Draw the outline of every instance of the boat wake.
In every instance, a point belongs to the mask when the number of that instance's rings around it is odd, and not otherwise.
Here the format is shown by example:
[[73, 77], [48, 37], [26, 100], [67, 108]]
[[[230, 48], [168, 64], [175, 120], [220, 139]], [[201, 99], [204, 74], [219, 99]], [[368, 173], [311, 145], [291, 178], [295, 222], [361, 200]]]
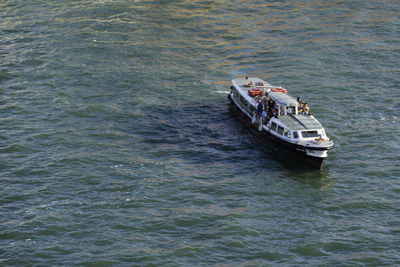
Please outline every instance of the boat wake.
[[215, 93], [220, 94], [229, 94], [230, 91], [222, 90], [218, 90], [220, 91], [215, 91]]

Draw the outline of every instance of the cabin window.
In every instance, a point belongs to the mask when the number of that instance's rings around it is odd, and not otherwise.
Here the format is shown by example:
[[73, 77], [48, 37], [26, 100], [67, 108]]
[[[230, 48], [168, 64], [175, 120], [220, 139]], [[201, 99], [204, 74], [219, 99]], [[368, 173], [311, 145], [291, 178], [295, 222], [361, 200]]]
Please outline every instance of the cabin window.
[[319, 137], [319, 135], [317, 131], [302, 131], [302, 137], [304, 138], [315, 137]]
[[280, 126], [278, 126], [278, 128], [277, 133], [281, 135], [283, 135], [284, 128]]
[[293, 133], [293, 138], [297, 138], [296, 139], [298, 138], [298, 133], [299, 132], [295, 131]]
[[284, 136], [290, 138], [291, 136], [291, 131], [290, 131], [287, 129], [285, 129], [284, 134]]
[[275, 122], [272, 122], [271, 125], [271, 129], [274, 131], [276, 131], [277, 125]]

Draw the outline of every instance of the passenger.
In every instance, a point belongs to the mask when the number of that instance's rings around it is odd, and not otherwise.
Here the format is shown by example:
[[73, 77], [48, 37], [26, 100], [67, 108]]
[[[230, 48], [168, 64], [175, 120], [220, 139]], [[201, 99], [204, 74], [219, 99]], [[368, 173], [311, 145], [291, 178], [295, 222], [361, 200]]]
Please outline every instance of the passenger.
[[298, 107], [298, 113], [302, 113], [303, 111], [303, 102], [300, 97], [297, 97]]
[[261, 98], [258, 102], [257, 109], [257, 113], [258, 117], [261, 117], [262, 113], [264, 109], [263, 104]]
[[248, 87], [253, 87], [253, 84], [251, 80], [248, 84]]
[[272, 111], [273, 110], [275, 105], [273, 100], [271, 99], [269, 99], [268, 104], [268, 110]]
[[268, 100], [267, 97], [263, 96], [262, 99], [264, 107], [265, 108], [266, 108]]
[[263, 121], [265, 121], [266, 123], [268, 116], [267, 110], [266, 112], [265, 109], [262, 113], [262, 117]]
[[272, 101], [272, 109], [273, 115], [274, 117], [278, 117], [278, 105], [274, 102], [276, 101]]
[[263, 107], [263, 110], [268, 110], [267, 103], [268, 105], [266, 97], [264, 95], [261, 99]]
[[310, 114], [309, 113], [309, 108], [307, 103], [305, 101], [303, 104], [303, 113], [306, 115]]
[[298, 106], [300, 106], [298, 107], [302, 106], [303, 102], [300, 97], [297, 97]]
[[271, 118], [274, 116], [275, 104], [273, 99], [272, 101], [271, 97], [268, 101], [267, 106], [268, 117]]
[[284, 115], [284, 107], [282, 106], [280, 106], [280, 112], [279, 113], [280, 115]]

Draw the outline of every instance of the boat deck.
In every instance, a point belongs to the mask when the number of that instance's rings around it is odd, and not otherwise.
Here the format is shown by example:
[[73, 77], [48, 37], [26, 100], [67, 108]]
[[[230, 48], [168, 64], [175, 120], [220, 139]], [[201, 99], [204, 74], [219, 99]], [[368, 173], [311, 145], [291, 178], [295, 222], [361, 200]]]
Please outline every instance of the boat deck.
[[[257, 88], [265, 88], [272, 87], [272, 85], [268, 83], [261, 79], [254, 77], [249, 77], [248, 79], [244, 78], [237, 78], [233, 80], [236, 84], [238, 88], [239, 87], [243, 90], [247, 90]], [[254, 86], [253, 87], [249, 87], [248, 85], [250, 82], [250, 81], [252, 82]], [[263, 85], [256, 85], [258, 84], [265, 84]]]

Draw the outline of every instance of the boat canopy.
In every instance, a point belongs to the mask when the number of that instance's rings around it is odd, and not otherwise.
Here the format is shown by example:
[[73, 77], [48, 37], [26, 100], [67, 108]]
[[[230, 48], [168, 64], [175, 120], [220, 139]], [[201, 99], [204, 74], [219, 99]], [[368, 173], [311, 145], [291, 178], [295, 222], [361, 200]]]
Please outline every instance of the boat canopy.
[[[246, 89], [256, 87], [271, 87], [273, 86], [263, 80], [255, 77], [248, 77], [246, 78], [237, 78], [232, 80], [233, 84], [237, 86], [238, 87], [242, 87], [242, 89]], [[251, 86], [249, 86], [250, 83], [254, 84]]]
[[316, 130], [323, 129], [322, 125], [312, 116], [304, 115], [297, 115], [291, 114], [288, 116], [283, 116], [279, 117], [280, 123], [281, 121], [284, 125], [292, 130]]
[[290, 96], [281, 92], [270, 92], [269, 95], [277, 104], [285, 106], [297, 106], [298, 104], [297, 100]]

